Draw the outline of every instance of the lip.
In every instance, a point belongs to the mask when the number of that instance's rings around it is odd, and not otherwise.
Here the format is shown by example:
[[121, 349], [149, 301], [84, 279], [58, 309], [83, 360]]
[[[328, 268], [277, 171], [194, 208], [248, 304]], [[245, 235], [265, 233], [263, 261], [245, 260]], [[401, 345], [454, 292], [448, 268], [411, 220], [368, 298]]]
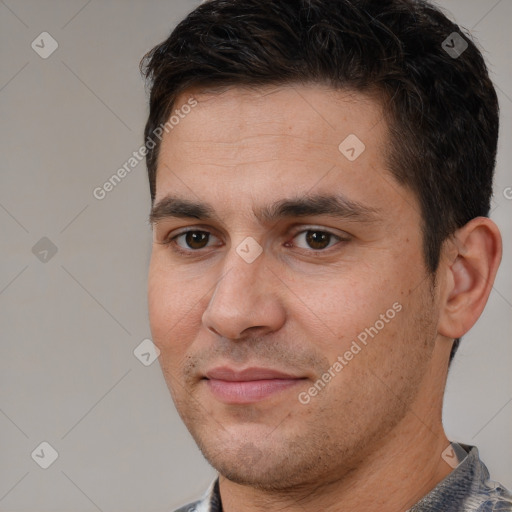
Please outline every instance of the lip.
[[219, 380], [238, 382], [262, 380], [283, 379], [299, 379], [300, 377], [277, 370], [273, 369], [258, 367], [252, 367], [241, 370], [236, 370], [226, 366], [214, 368], [205, 372], [206, 379]]
[[206, 384], [211, 392], [217, 400], [227, 404], [248, 404], [258, 402], [270, 397], [280, 392], [290, 389], [305, 379], [304, 377], [297, 376], [273, 369], [256, 367], [249, 368], [242, 370], [237, 370], [227, 367], [218, 367], [205, 372], [205, 378]]

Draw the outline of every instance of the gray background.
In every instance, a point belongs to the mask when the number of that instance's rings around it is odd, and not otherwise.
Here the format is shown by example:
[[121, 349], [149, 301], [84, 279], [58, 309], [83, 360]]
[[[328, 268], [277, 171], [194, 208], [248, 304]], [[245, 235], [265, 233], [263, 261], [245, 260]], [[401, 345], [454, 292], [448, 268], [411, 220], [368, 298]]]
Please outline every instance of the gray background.
[[[0, 511], [167, 511], [203, 493], [214, 474], [200, 454], [175, 411], [157, 361], [146, 368], [132, 352], [150, 334], [147, 313], [146, 290], [151, 234], [146, 220], [150, 205], [145, 164], [141, 163], [101, 201], [91, 193], [117, 171], [141, 145], [148, 104], [137, 64], [144, 53], [167, 36], [178, 20], [199, 3], [194, 1], [4, 0], [0, 2], [0, 116], [2, 123], [0, 138], [0, 227], [1, 231], [0, 314], [2, 339], [0, 357]], [[503, 193], [512, 186], [511, 147], [512, 78], [510, 61], [512, 1], [448, 0], [441, 2], [461, 25], [472, 30], [485, 52], [502, 106], [502, 127], [492, 216], [504, 234], [504, 260], [485, 313], [464, 340], [451, 371], [445, 401], [444, 422], [450, 439], [477, 445], [494, 478], [512, 489], [512, 411], [511, 360], [512, 274], [510, 269], [512, 202]], [[58, 459], [47, 469], [40, 468], [30, 455], [45, 440], [58, 451]], [[48, 31], [60, 46], [44, 60], [30, 46], [41, 32]], [[58, 248], [56, 254], [40, 252], [50, 247], [46, 240], [31, 250], [45, 236]]]

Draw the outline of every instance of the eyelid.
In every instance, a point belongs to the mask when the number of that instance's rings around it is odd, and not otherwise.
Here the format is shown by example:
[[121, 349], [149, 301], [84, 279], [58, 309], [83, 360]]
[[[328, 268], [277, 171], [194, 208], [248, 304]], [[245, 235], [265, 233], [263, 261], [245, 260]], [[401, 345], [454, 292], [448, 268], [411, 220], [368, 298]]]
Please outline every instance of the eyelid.
[[166, 241], [170, 241], [178, 236], [179, 236], [188, 232], [204, 232], [212, 234], [212, 229], [215, 233], [215, 229], [211, 226], [203, 225], [191, 225], [181, 229], [171, 231], [170, 233], [164, 236], [161, 243], [165, 243]]
[[[347, 233], [339, 234], [335, 233], [332, 229], [319, 226], [311, 226], [301, 225], [299, 229], [292, 231], [291, 240], [294, 240], [298, 236], [309, 231], [324, 233], [335, 239], [333, 244], [323, 249], [316, 250], [311, 248], [306, 248], [295, 246], [295, 250], [309, 255], [321, 257], [322, 256], [326, 256], [337, 249], [338, 244], [349, 241], [350, 237]], [[290, 242], [286, 242], [288, 245]]]
[[[343, 242], [348, 242], [352, 236], [345, 232], [336, 235], [332, 228], [327, 228], [322, 226], [308, 225], [301, 224], [292, 229], [292, 233], [286, 237], [292, 240], [301, 234], [310, 231], [315, 231], [325, 233], [337, 239], [337, 242], [327, 248], [318, 250], [296, 247], [299, 252], [318, 255], [327, 254], [334, 250], [336, 246]], [[190, 232], [203, 232], [218, 238], [212, 231], [211, 225], [206, 227], [195, 225], [173, 232], [164, 239], [160, 244], [170, 246], [173, 251], [184, 256], [198, 256], [204, 253], [208, 246], [205, 248], [195, 250], [193, 249], [185, 249], [179, 246], [176, 241], [177, 238]], [[288, 240], [285, 244], [289, 244]]]
[[191, 227], [180, 230], [176, 232], [173, 232], [165, 237], [160, 243], [164, 245], [175, 245], [178, 247], [178, 251], [189, 252], [195, 252], [199, 254], [200, 250], [190, 250], [182, 249], [175, 244], [175, 240], [179, 237], [188, 233], [189, 232], [194, 232], [207, 233], [208, 235], [212, 235], [219, 239], [211, 230], [211, 226], [207, 229], [200, 226], [191, 226]]
[[[348, 239], [350, 236], [347, 232], [340, 232], [340, 234], [335, 233], [332, 228], [328, 228], [323, 226], [313, 225], [306, 225], [302, 224], [292, 229], [293, 238], [299, 234], [303, 232], [311, 231], [315, 231], [324, 232], [344, 240]], [[211, 226], [205, 226], [195, 225], [183, 229], [177, 232], [173, 232], [165, 237], [163, 241], [169, 241], [175, 238], [188, 232], [205, 232], [209, 234], [213, 234], [216, 236], [211, 230]]]
[[317, 231], [326, 233], [344, 240], [349, 238], [351, 236], [347, 232], [336, 230], [333, 228], [317, 225], [306, 225], [302, 224], [302, 225], [297, 226], [297, 228], [292, 229], [293, 237], [297, 236], [296, 235], [306, 231]]

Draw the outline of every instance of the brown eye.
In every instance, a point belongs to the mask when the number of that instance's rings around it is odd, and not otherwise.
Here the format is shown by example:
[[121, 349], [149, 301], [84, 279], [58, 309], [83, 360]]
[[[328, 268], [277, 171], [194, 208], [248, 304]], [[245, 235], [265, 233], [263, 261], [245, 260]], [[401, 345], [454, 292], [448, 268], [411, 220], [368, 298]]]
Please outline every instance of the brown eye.
[[300, 239], [301, 238], [304, 240], [305, 246], [299, 244], [298, 247], [304, 249], [312, 249], [316, 251], [321, 251], [333, 245], [332, 241], [339, 241], [342, 239], [340, 237], [329, 232], [320, 230], [310, 229], [299, 232], [294, 238]]
[[182, 256], [189, 257], [202, 256], [208, 251], [204, 250], [208, 247], [211, 237], [217, 240], [217, 237], [208, 231], [191, 229], [177, 234], [174, 236], [169, 236], [162, 244], [170, 248], [173, 252]]
[[325, 249], [329, 244], [331, 236], [329, 233], [322, 232], [316, 231], [308, 231], [306, 237], [306, 241], [311, 248], [316, 249]]
[[178, 236], [184, 236], [185, 242], [187, 246], [186, 248], [195, 249], [200, 249], [204, 248], [207, 244], [209, 239], [209, 233], [202, 231], [189, 231]]

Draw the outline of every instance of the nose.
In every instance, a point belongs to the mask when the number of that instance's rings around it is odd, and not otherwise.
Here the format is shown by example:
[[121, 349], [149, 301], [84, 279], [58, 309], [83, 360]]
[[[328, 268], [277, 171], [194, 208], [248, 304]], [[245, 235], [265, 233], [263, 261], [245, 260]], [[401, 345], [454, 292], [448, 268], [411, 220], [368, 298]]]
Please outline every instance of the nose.
[[214, 289], [207, 307], [202, 316], [203, 325], [209, 330], [220, 336], [233, 340], [239, 340], [251, 335], [263, 336], [267, 333], [279, 330], [284, 323], [286, 316], [284, 308], [281, 300], [283, 284], [268, 267], [265, 262], [265, 253], [261, 254], [255, 261], [248, 263], [233, 249], [226, 258], [223, 272]]

